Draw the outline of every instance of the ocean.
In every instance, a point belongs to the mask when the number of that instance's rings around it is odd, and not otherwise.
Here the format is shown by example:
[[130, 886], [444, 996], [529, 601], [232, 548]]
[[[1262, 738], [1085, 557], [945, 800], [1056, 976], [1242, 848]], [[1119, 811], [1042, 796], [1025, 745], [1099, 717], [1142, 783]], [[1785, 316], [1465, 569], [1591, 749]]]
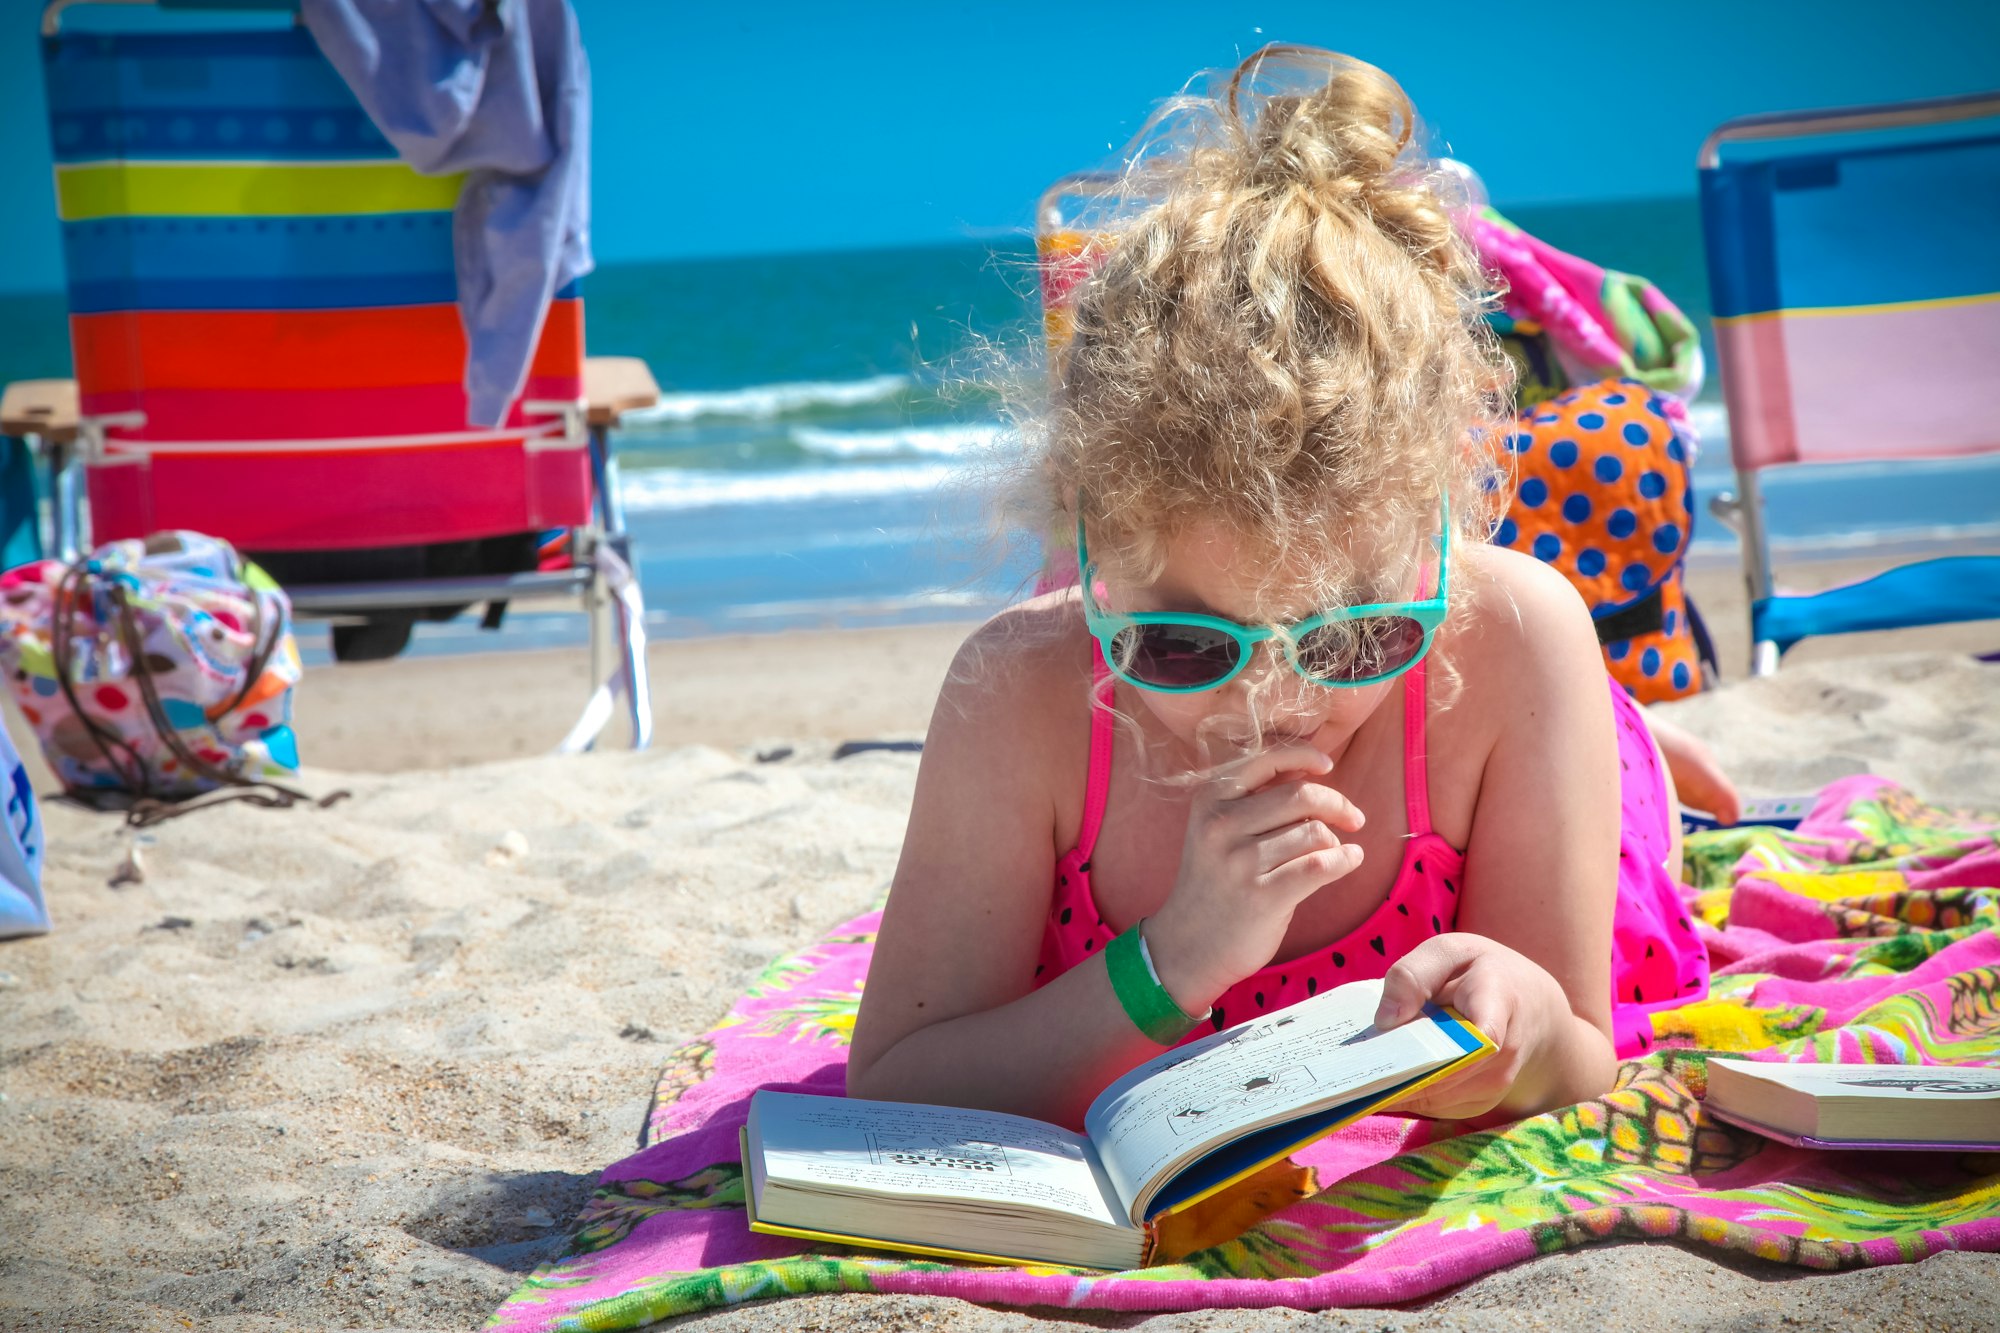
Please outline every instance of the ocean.
[[[644, 356], [663, 390], [660, 404], [631, 418], [618, 437], [625, 500], [653, 637], [978, 618], [1019, 595], [1034, 581], [1032, 542], [996, 537], [986, 517], [985, 488], [1008, 450], [996, 395], [978, 387], [982, 347], [1021, 345], [1040, 323], [1027, 242], [604, 265], [583, 284], [591, 352]], [[1766, 480], [1767, 508], [1779, 561], [1882, 545], [1912, 552], [2000, 536], [2000, 461], [1781, 470]], [[1508, 209], [1515, 221], [1557, 246], [1653, 279], [1704, 328], [1708, 326], [1698, 216], [1691, 198]], [[0, 377], [67, 374], [60, 297], [0, 297]], [[418, 652], [579, 643], [580, 617], [517, 611], [501, 635], [482, 634], [470, 619], [420, 629]], [[1712, 380], [1693, 411], [1703, 442], [1695, 470], [1698, 501], [1730, 485], [1726, 419]], [[1695, 528], [1697, 558], [1729, 558], [1736, 540], [1702, 509]]]

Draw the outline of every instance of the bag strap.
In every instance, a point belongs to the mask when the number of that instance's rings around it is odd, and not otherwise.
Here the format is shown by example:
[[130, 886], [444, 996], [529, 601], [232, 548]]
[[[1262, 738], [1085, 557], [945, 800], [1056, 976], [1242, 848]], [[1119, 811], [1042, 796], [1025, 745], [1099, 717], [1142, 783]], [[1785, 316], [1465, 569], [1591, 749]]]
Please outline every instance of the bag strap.
[[[70, 708], [109, 766], [126, 788], [137, 792], [142, 797], [151, 798], [153, 790], [150, 774], [142, 758], [119, 734], [89, 714], [73, 684], [75, 622], [87, 594], [90, 572], [84, 559], [67, 568], [58, 583], [51, 621], [51, 659], [57, 682]], [[131, 764], [130, 772], [119, 756], [120, 751]]]
[[[266, 808], [287, 808], [301, 802], [325, 808], [350, 795], [344, 788], [321, 798], [267, 779], [252, 780], [209, 763], [189, 747], [166, 716], [145, 657], [136, 621], [122, 586], [114, 584], [109, 591], [116, 631], [131, 660], [134, 678], [147, 714], [161, 743], [190, 771], [229, 790], [218, 799], [213, 792], [176, 802], [154, 799], [149, 785], [128, 813], [127, 824], [136, 827], [148, 827], [208, 806], [240, 799]], [[270, 655], [270, 647], [254, 656], [257, 679]], [[229, 707], [234, 708], [248, 692], [248, 684]]]

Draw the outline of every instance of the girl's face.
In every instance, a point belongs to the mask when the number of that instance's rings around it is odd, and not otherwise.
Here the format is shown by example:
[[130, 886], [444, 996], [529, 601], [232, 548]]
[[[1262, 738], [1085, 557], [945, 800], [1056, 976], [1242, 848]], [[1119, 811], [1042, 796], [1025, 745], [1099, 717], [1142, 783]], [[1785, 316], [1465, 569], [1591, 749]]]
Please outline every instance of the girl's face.
[[[1214, 764], [1245, 750], [1305, 739], [1328, 754], [1339, 755], [1397, 681], [1334, 689], [1311, 682], [1293, 670], [1277, 641], [1266, 641], [1243, 671], [1222, 687], [1188, 694], [1134, 689], [1146, 708], [1200, 765]], [[1267, 581], [1253, 554], [1224, 524], [1200, 521], [1183, 530], [1170, 546], [1159, 579], [1139, 587], [1104, 578], [1107, 605], [1123, 612], [1191, 612], [1218, 616], [1245, 624], [1290, 623], [1327, 609], [1322, 606], [1268, 604], [1259, 591]]]

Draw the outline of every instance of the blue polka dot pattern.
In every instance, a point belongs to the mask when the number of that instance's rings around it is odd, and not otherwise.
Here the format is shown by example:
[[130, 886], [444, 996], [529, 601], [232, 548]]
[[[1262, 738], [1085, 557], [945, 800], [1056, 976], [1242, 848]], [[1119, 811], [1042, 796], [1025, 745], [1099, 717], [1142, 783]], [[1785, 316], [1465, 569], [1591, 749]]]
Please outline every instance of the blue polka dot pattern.
[[1629, 640], [1620, 640], [1605, 646], [1606, 655], [1614, 662], [1622, 661], [1629, 655], [1631, 646]]
[[1680, 439], [1676, 437], [1668, 442], [1666, 449], [1666, 454], [1668, 458], [1676, 462], [1685, 462], [1685, 450]]
[[[1685, 439], [1676, 460], [1667, 452], [1677, 433], [1666, 406], [1644, 385], [1628, 378], [1577, 386], [1522, 413], [1510, 428], [1492, 433], [1490, 445], [1512, 490], [1504, 527], [1496, 526], [1495, 543], [1533, 554], [1567, 578], [1599, 620], [1646, 599], [1659, 598], [1654, 629], [1629, 636], [1622, 648], [1605, 648], [1608, 669], [1624, 690], [1646, 703], [1672, 698], [1701, 687], [1701, 672], [1696, 664], [1680, 567], [1693, 521]], [[1638, 668], [1647, 649], [1657, 650], [1654, 675], [1643, 675]], [[1691, 683], [1687, 689], [1669, 683], [1678, 679]]]
[[1691, 683], [1691, 674], [1688, 664], [1684, 661], [1674, 663], [1671, 674], [1672, 682], [1676, 690], [1686, 691]]
[[1658, 649], [1650, 647], [1643, 652], [1641, 659], [1641, 670], [1647, 677], [1658, 675], [1662, 661], [1661, 655]]

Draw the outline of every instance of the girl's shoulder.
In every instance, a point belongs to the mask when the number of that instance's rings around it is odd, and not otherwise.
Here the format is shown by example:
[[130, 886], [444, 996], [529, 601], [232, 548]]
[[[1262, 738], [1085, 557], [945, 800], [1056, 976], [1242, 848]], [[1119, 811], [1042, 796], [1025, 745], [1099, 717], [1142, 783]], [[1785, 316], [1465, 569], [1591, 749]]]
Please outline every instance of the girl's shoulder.
[[926, 749], [947, 751], [956, 763], [1010, 769], [1015, 779], [1046, 791], [1055, 809], [1063, 809], [1079, 794], [1088, 757], [1092, 660], [1089, 640], [1073, 589], [1045, 594], [1006, 608], [973, 631], [958, 650], [938, 696]]
[[1005, 608], [976, 628], [959, 648], [946, 684], [946, 691], [973, 692], [1002, 703], [1036, 705], [1028, 710], [1045, 714], [1049, 701], [1074, 697], [1079, 707], [1086, 705], [1091, 681], [1090, 639], [1080, 612], [1076, 590], [1072, 588], [1049, 592]]
[[1534, 708], [1576, 689], [1601, 690], [1605, 671], [1589, 610], [1579, 593], [1560, 572], [1530, 555], [1482, 544], [1465, 550], [1465, 595], [1448, 624], [1448, 658], [1461, 685], [1463, 703], [1497, 721], [1519, 708]]

